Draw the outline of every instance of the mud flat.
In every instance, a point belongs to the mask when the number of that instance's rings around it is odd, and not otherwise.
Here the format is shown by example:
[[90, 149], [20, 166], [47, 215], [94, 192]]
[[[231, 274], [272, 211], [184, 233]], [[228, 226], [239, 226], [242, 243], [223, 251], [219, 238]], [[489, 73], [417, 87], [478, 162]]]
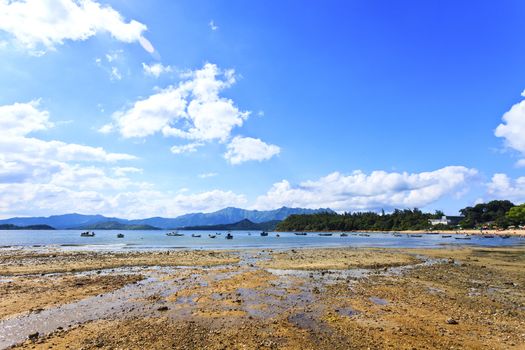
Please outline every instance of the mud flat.
[[[89, 259], [100, 259], [81, 270], [70, 253], [36, 253], [44, 256], [32, 257], [30, 252], [11, 254], [0, 267], [4, 272], [0, 282], [2, 296], [0, 326], [0, 348], [33, 349], [366, 349], [525, 349], [525, 248], [460, 248], [451, 249], [364, 249], [336, 248], [332, 249], [262, 250], [220, 252], [172, 252], [168, 254], [146, 253], [128, 258], [114, 258], [89, 252]], [[36, 259], [36, 264], [26, 268], [27, 259]], [[62, 269], [49, 274], [51, 267], [62, 265]], [[38, 294], [47, 296], [38, 300]]]

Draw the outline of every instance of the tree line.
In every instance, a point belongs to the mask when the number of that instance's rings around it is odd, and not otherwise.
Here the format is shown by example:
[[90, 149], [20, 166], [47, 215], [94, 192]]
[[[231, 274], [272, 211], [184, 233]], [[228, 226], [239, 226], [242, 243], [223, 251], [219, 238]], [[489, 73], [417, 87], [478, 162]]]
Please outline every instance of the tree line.
[[277, 225], [277, 231], [347, 231], [366, 230], [389, 231], [441, 229], [455, 229], [459, 227], [469, 229], [484, 227], [497, 228], [506, 228], [525, 224], [525, 204], [517, 206], [507, 200], [496, 200], [486, 203], [481, 203], [474, 206], [461, 209], [460, 212], [463, 217], [459, 224], [449, 225], [441, 225], [432, 226], [429, 220], [441, 218], [444, 214], [441, 210], [434, 213], [425, 213], [418, 209], [396, 209], [391, 213], [364, 212], [324, 213], [297, 215], [291, 215]]

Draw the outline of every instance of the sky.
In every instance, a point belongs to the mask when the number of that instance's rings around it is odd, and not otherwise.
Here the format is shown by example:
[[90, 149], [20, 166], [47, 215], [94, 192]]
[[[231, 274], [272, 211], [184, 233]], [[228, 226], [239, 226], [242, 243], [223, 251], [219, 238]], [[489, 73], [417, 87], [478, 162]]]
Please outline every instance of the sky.
[[495, 199], [509, 199], [517, 204], [525, 201], [525, 27], [523, 21], [525, 2], [519, 0], [497, 1], [339, 0], [227, 1], [215, 0], [0, 0], [0, 217], [54, 215], [74, 212], [133, 218], [156, 216], [172, 217], [191, 212], [211, 212], [228, 206], [264, 210], [281, 207], [330, 208], [339, 212], [418, 207], [426, 211], [442, 210], [454, 216], [460, 208]]

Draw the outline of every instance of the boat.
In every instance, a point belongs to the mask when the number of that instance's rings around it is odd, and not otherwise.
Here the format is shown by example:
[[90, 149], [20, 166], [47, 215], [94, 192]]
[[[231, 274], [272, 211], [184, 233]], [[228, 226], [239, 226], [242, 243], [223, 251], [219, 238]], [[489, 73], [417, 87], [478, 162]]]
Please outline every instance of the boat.
[[293, 234], [296, 234], [294, 235], [301, 236], [305, 236], [308, 234], [304, 232], [297, 232]]
[[471, 237], [455, 237], [456, 240], [471, 240]]
[[367, 237], [371, 236], [370, 235], [365, 233], [360, 233], [362, 234], [358, 234], [358, 236]]
[[507, 239], [511, 237], [510, 235], [504, 235], [500, 236], [502, 239]]
[[451, 235], [442, 235], [441, 238], [450, 238], [453, 236]]
[[230, 235], [232, 234], [228, 232], [228, 234], [224, 237], [227, 239], [233, 239], [233, 235]]
[[426, 234], [433, 235], [438, 235], [439, 233], [440, 232], [436, 232], [428, 231], [430, 232], [425, 232]]
[[216, 238], [216, 235], [212, 235], [210, 233], [209, 236], [208, 234], [209, 238], [213, 238], [211, 239]]
[[201, 236], [200, 234], [192, 234], [191, 237], [198, 238], [202, 237]]
[[334, 234], [330, 233], [320, 233], [317, 235], [322, 236], [331, 236]]
[[483, 238], [494, 238], [494, 235], [483, 235]]
[[124, 238], [124, 234], [120, 233], [118, 235], [117, 233], [117, 238]]
[[413, 237], [419, 238], [423, 236], [420, 234], [411, 234], [408, 236]]
[[402, 237], [403, 235], [399, 233], [394, 233], [393, 236], [398, 237]]
[[280, 236], [280, 234], [276, 234], [276, 237], [279, 238]]
[[85, 231], [87, 232], [83, 232], [79, 235], [82, 237], [94, 237], [95, 235], [95, 233], [93, 232]]
[[180, 233], [176, 232], [178, 231], [175, 231], [171, 232], [165, 234], [168, 236], [172, 236], [177, 237], [184, 236], [184, 234]]
[[341, 232], [340, 237], [348, 237], [348, 234], [344, 233], [342, 233]]
[[268, 236], [268, 232], [264, 231], [260, 233], [260, 236], [264, 236], [262, 237]]

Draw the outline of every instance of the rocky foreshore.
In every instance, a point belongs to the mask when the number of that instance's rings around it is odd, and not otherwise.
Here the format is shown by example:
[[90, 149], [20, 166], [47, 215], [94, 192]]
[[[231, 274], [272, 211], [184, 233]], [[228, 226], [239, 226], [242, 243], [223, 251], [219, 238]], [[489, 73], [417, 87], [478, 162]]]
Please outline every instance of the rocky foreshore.
[[111, 253], [14, 250], [0, 251], [0, 348], [39, 349], [313, 349], [520, 349], [525, 343], [525, 246], [504, 248], [388, 249], [356, 249], [352, 248], [224, 251], [171, 251], [148, 253]]

